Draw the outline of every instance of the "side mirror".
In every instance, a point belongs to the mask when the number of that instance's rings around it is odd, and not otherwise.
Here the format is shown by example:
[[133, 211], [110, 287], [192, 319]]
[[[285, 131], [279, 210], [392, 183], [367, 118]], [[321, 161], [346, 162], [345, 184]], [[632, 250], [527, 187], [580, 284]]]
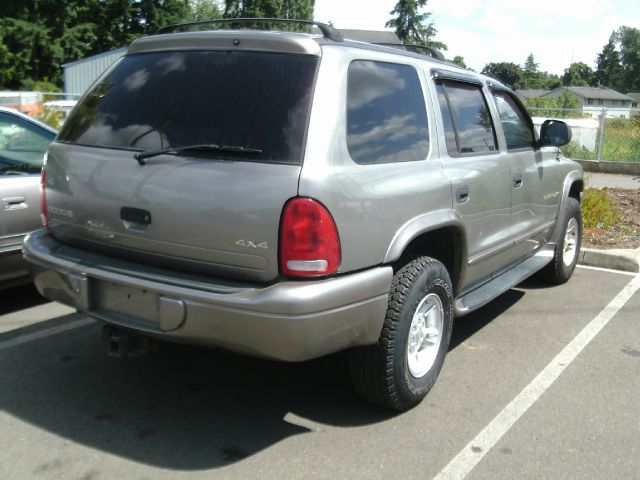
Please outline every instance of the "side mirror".
[[571, 141], [572, 135], [571, 127], [562, 121], [556, 120], [545, 120], [542, 124], [540, 130], [540, 135], [539, 146], [554, 146], [559, 147], [567, 144]]

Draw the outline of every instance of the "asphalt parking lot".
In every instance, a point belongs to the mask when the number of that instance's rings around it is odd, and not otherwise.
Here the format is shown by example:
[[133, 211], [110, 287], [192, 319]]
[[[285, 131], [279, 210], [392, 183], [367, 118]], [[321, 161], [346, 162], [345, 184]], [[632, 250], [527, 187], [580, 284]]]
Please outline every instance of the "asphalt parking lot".
[[0, 479], [40, 478], [44, 479], [279, 478], [472, 478], [636, 478], [640, 477], [640, 292], [640, 276], [579, 267], [569, 284], [549, 289], [531, 279], [474, 313], [455, 322], [450, 352], [438, 382], [423, 403], [405, 414], [393, 414], [361, 402], [351, 390], [342, 354], [302, 364], [285, 364], [253, 359], [216, 350], [171, 346], [145, 356], [117, 360], [106, 356], [97, 324], [61, 305], [44, 302], [30, 286], [0, 291]]

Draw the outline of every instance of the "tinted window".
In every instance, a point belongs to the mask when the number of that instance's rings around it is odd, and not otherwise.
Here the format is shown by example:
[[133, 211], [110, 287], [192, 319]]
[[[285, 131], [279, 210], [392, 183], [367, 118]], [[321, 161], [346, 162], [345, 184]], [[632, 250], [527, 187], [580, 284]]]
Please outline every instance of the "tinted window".
[[0, 112], [0, 175], [25, 174], [35, 174], [40, 173], [44, 155], [55, 134], [16, 115]]
[[504, 132], [508, 150], [523, 148], [532, 148], [534, 140], [534, 135], [527, 115], [516, 101], [509, 93], [501, 91], [495, 91], [493, 94], [500, 117], [501, 124]]
[[447, 148], [450, 154], [455, 155], [462, 154], [495, 152], [497, 148], [495, 132], [490, 113], [480, 86], [466, 83], [451, 81], [440, 81], [437, 85], [438, 97], [444, 125]]
[[351, 157], [356, 163], [367, 164], [413, 161], [426, 159], [429, 149], [429, 141], [426, 111], [422, 91], [416, 70], [410, 66], [370, 61], [355, 61], [350, 64], [348, 75], [347, 106], [347, 145]]
[[238, 146], [262, 150], [261, 154], [255, 155], [209, 152], [203, 155], [255, 161], [283, 163], [300, 163], [318, 58], [309, 56], [247, 52], [207, 51], [186, 51], [137, 54], [124, 57], [110, 73], [99, 82], [77, 107], [66, 122], [60, 134], [59, 141], [89, 145], [137, 150], [158, 149], [199, 144]]

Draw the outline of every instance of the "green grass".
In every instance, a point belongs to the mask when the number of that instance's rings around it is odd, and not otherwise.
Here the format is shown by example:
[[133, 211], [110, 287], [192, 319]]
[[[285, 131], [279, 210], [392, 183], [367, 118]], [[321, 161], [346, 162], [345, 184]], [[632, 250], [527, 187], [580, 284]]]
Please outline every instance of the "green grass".
[[[626, 119], [606, 119], [605, 123], [604, 142], [602, 156], [602, 160], [613, 161], [640, 162], [640, 119], [636, 118], [630, 120]], [[573, 141], [561, 148], [562, 153], [569, 158], [589, 160], [593, 160], [597, 159], [597, 148], [594, 150], [589, 150]]]

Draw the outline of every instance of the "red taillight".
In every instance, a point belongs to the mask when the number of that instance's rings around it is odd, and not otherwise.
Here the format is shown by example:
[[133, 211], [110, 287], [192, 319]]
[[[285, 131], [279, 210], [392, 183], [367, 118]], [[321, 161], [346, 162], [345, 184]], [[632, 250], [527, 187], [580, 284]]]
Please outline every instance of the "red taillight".
[[46, 197], [46, 171], [44, 165], [41, 171], [40, 190], [40, 196], [41, 218], [41, 223], [44, 228], [48, 228], [47, 206]]
[[282, 215], [280, 235], [280, 270], [283, 275], [302, 277], [316, 276], [332, 274], [337, 271], [340, 261], [340, 243], [336, 226], [328, 210], [314, 199], [298, 197], [290, 200], [285, 206]]

